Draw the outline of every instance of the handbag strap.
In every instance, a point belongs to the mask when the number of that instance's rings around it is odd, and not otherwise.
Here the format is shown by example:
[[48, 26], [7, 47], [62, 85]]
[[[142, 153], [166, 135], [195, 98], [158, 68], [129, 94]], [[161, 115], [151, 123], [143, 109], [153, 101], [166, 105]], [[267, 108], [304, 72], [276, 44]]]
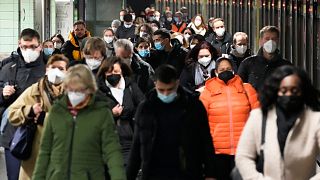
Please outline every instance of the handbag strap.
[[[267, 113], [263, 113], [262, 125], [261, 134], [261, 143], [260, 145], [262, 148], [265, 142], [266, 125]], [[262, 149], [263, 151], [263, 148]]]

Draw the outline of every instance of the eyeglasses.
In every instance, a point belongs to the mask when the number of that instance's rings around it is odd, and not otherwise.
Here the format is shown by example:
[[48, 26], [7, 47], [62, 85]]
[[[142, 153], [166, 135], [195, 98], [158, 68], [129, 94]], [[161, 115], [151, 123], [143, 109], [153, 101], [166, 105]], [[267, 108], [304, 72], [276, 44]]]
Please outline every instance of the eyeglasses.
[[33, 45], [27, 46], [23, 45], [19, 47], [23, 50], [30, 49], [34, 50], [40, 46], [41, 45], [35, 46], [37, 45]]

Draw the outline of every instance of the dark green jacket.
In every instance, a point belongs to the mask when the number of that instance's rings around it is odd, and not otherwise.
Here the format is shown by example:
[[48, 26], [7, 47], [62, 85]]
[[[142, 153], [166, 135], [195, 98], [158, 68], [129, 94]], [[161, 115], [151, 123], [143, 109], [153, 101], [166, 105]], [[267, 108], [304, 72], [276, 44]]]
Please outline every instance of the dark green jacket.
[[108, 109], [106, 101], [100, 100], [93, 96], [88, 105], [80, 111], [76, 117], [72, 117], [67, 107], [67, 96], [65, 96], [53, 106], [46, 122], [39, 154], [33, 178], [35, 180], [89, 180], [91, 179], [104, 180], [104, 164], [108, 164], [110, 176], [112, 180], [126, 180], [125, 173], [118, 136], [115, 127], [111, 111]]

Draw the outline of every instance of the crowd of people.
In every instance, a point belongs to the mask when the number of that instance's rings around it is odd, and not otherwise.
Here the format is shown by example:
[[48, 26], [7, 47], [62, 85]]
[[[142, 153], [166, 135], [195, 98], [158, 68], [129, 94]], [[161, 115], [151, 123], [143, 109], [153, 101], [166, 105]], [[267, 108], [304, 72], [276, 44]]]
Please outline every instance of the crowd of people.
[[[274, 26], [265, 26], [260, 30], [259, 51], [255, 54], [251, 51], [248, 36], [245, 32], [229, 33], [222, 18], [212, 16], [207, 22], [201, 14], [189, 18], [186, 7], [182, 7], [180, 11], [173, 12], [167, 9], [162, 14], [153, 8], [148, 8], [138, 14], [129, 9], [121, 10], [118, 17], [98, 36], [92, 37], [84, 21], [76, 21], [66, 41], [61, 34], [56, 34], [41, 43], [38, 31], [28, 28], [20, 32], [18, 49], [0, 63], [0, 109], [1, 117], [0, 146], [5, 148], [6, 167], [8, 180], [103, 179], [110, 180], [230, 180], [237, 169], [242, 179], [274, 179], [281, 180], [304, 179], [318, 179], [320, 175], [316, 173], [317, 159], [320, 149], [320, 93], [312, 84], [306, 72], [292, 65], [290, 61], [283, 59], [279, 50], [280, 30]], [[16, 136], [17, 128], [33, 123], [37, 126], [32, 143], [31, 153], [28, 158], [22, 159], [11, 153], [12, 139]], [[262, 171], [257, 168], [257, 158], [263, 156]]]

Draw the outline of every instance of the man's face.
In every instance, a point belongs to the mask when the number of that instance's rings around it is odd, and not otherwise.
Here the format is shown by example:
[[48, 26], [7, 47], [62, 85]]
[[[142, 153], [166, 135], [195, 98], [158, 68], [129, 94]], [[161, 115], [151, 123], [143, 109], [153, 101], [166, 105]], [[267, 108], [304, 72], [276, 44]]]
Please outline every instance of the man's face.
[[236, 40], [235, 45], [240, 46], [244, 45], [245, 46], [249, 45], [248, 44], [248, 41], [247, 40], [244, 36], [240, 35], [236, 37]]
[[263, 46], [264, 43], [270, 40], [272, 40], [276, 42], [278, 45], [279, 41], [279, 36], [278, 38], [277, 33], [273, 32], [266, 32], [264, 33], [262, 38], [260, 38], [259, 45], [262, 46]]
[[216, 30], [220, 28], [224, 28], [225, 26], [224, 27], [224, 22], [222, 21], [218, 21], [213, 24], [213, 29]]
[[22, 38], [19, 41], [19, 46], [21, 50], [31, 49], [39, 52], [42, 50], [42, 47], [37, 38], [33, 38], [31, 41], [27, 41]]
[[161, 36], [159, 35], [154, 35], [153, 38], [154, 43], [160, 42], [161, 44], [166, 45], [166, 41], [167, 43], [166, 39], [161, 38]]
[[162, 94], [167, 96], [168, 95], [177, 91], [178, 86], [179, 82], [179, 80], [173, 81], [171, 83], [167, 84], [162, 82], [158, 80], [155, 83], [155, 87], [158, 92]]
[[123, 59], [129, 59], [130, 58], [131, 60], [132, 56], [132, 52], [130, 51], [128, 51], [123, 48], [117, 48], [115, 51], [116, 56]]
[[84, 37], [85, 35], [86, 29], [84, 25], [80, 24], [77, 24], [79, 25], [75, 25], [73, 28], [75, 29], [73, 29], [74, 33], [77, 37], [77, 38], [81, 38], [80, 39]]

